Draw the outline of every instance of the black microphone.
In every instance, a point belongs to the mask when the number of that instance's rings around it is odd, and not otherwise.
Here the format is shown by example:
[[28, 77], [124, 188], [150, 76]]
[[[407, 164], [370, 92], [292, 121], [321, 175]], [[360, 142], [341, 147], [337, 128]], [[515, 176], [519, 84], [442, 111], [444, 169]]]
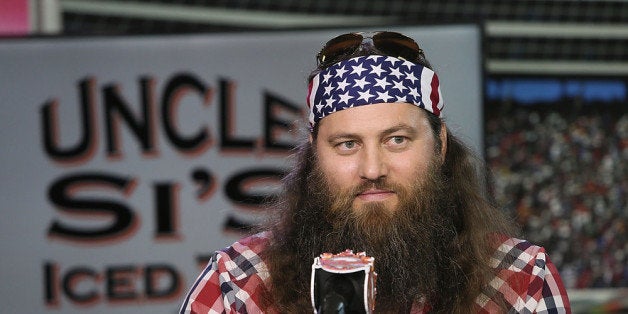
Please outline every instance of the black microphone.
[[339, 313], [372, 313], [374, 309], [375, 289], [375, 282], [376, 274], [373, 267], [373, 259], [362, 252], [355, 255], [350, 249], [335, 255], [326, 252], [313, 260], [311, 280], [311, 300], [316, 313], [320, 314]]

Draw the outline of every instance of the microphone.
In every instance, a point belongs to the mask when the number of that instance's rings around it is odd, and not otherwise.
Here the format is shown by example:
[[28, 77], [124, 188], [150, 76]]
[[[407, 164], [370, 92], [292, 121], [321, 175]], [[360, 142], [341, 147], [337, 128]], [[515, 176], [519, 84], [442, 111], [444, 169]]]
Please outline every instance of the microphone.
[[324, 253], [314, 259], [311, 276], [311, 300], [315, 313], [321, 314], [338, 313], [373, 313], [375, 302], [375, 288], [376, 274], [374, 270], [374, 258], [366, 256], [364, 252], [354, 254], [350, 249], [338, 254]]

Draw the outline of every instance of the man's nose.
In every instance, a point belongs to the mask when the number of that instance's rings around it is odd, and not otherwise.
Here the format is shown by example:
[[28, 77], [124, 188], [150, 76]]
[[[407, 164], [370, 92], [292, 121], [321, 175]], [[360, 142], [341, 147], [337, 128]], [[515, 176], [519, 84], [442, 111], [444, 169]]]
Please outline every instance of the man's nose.
[[376, 180], [388, 176], [388, 168], [385, 155], [379, 148], [375, 147], [370, 147], [362, 151], [362, 155], [360, 161], [359, 174], [362, 179], [369, 180]]

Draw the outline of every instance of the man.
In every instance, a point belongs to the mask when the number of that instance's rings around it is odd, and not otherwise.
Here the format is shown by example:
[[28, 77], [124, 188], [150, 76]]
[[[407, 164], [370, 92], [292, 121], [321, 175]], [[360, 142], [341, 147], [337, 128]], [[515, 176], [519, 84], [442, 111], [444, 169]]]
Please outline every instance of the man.
[[477, 162], [467, 148], [451, 134], [440, 117], [443, 104], [437, 75], [433, 72], [422, 51], [413, 40], [398, 33], [380, 32], [368, 36], [358, 33], [345, 34], [330, 40], [318, 55], [319, 67], [311, 74], [308, 97], [310, 136], [298, 149], [295, 168], [285, 177], [283, 195], [277, 207], [278, 216], [266, 230], [215, 253], [183, 303], [181, 312], [202, 313], [311, 313], [310, 288], [311, 265], [314, 258], [325, 252], [336, 253], [349, 249], [365, 252], [374, 258], [377, 275], [376, 312], [412, 313], [533, 312], [568, 313], [570, 309], [566, 293], [555, 267], [542, 248], [512, 237], [510, 222], [488, 201], [481, 184], [484, 178], [476, 174]]

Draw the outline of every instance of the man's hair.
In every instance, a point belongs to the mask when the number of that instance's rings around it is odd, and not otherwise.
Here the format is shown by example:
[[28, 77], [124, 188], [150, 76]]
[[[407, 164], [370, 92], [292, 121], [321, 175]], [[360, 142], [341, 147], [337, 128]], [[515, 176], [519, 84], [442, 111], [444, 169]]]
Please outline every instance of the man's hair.
[[[497, 299], [484, 288], [495, 275], [495, 271], [490, 265], [489, 261], [495, 250], [501, 236], [511, 236], [515, 234], [515, 227], [495, 205], [486, 188], [490, 183], [487, 167], [464, 144], [448, 131], [446, 139], [446, 151], [443, 163], [439, 170], [444, 180], [445, 190], [450, 195], [452, 211], [448, 213], [455, 229], [452, 241], [445, 245], [451, 253], [450, 261], [440, 269], [449, 273], [436, 295], [425, 296], [429, 305], [434, 312], [451, 313], [465, 313], [471, 309], [476, 298], [481, 295]], [[275, 206], [276, 218], [268, 227], [272, 233], [271, 245], [261, 254], [269, 267], [270, 275], [269, 286], [264, 298], [266, 305], [283, 312], [307, 312], [310, 307], [309, 290], [310, 267], [314, 257], [323, 252], [306, 252], [303, 247], [312, 247], [306, 241], [315, 241], [294, 235], [303, 234], [302, 226], [294, 224], [301, 219], [294, 215], [304, 215], [303, 211], [297, 211], [310, 201], [306, 197], [308, 189], [308, 179], [315, 169], [316, 156], [312, 143], [306, 140], [297, 148], [293, 157], [295, 164], [291, 171], [284, 179], [284, 193]], [[435, 151], [440, 152], [441, 145], [440, 136], [443, 121], [438, 117], [426, 111], [436, 143]], [[368, 51], [360, 50], [346, 59], [361, 55], [382, 54], [374, 50]], [[316, 141], [318, 123], [313, 130], [312, 137]], [[422, 65], [431, 68], [426, 60]]]

